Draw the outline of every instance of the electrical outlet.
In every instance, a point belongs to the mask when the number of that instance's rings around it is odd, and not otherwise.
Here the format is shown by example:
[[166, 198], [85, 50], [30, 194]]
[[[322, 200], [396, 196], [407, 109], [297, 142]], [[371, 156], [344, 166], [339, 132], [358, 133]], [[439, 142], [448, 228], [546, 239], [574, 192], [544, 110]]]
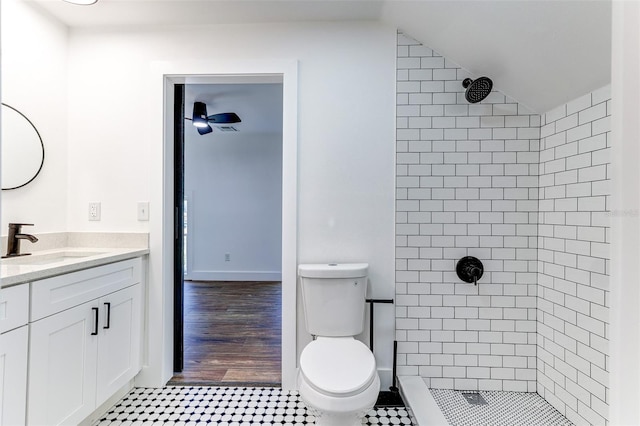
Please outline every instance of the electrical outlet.
[[100, 221], [101, 219], [101, 203], [99, 202], [90, 202], [89, 205], [88, 216], [88, 220], [91, 221]]
[[225, 262], [229, 262], [230, 260], [230, 253], [225, 253]]
[[149, 202], [138, 202], [137, 209], [138, 222], [139, 221], [148, 221], [149, 219]]

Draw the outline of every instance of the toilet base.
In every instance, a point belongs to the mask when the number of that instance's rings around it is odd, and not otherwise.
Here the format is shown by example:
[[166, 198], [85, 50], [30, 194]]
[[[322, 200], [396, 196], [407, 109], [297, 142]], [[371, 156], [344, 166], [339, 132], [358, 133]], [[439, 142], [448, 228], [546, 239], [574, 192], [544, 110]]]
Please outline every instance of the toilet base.
[[361, 426], [363, 417], [366, 415], [366, 412], [362, 412], [360, 413], [352, 413], [340, 414], [330, 413], [332, 414], [324, 413], [320, 414], [319, 417], [316, 417], [315, 426]]
[[308, 412], [316, 417], [315, 426], [362, 426], [362, 420], [369, 410], [373, 408], [379, 392], [380, 386], [380, 380], [378, 375], [376, 374], [373, 382], [364, 390], [358, 394], [347, 397], [333, 397], [318, 393], [306, 381], [301, 373], [298, 374], [298, 385], [301, 398], [307, 408]]

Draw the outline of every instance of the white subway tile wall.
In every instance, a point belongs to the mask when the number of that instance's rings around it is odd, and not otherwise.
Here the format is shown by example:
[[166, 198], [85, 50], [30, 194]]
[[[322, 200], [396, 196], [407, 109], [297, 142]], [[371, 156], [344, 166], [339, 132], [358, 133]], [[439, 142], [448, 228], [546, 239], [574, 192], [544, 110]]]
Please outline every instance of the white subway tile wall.
[[538, 349], [538, 393], [575, 424], [605, 424], [608, 418], [609, 376], [608, 326], [609, 322], [609, 234], [610, 118], [611, 104], [610, 87], [608, 86], [563, 105], [541, 116], [539, 230], [538, 241]]
[[[474, 76], [409, 37], [398, 34], [397, 87], [396, 307], [398, 351], [398, 375], [422, 375], [430, 388], [477, 390], [536, 391], [536, 308], [538, 191], [540, 116], [495, 90], [480, 104], [470, 104], [465, 100], [462, 79]], [[467, 254], [483, 261], [485, 273], [477, 286], [462, 282], [455, 273], [456, 262]]]
[[[467, 104], [461, 82], [472, 75], [411, 38], [398, 33], [397, 84], [396, 305], [396, 338], [398, 342], [398, 375], [422, 375], [430, 388], [537, 392], [574, 423], [606, 424], [608, 406], [609, 202], [610, 90], [607, 86], [539, 116], [496, 90], [479, 104]], [[467, 254], [480, 258], [486, 271], [477, 286], [460, 281], [455, 272], [456, 261]]]

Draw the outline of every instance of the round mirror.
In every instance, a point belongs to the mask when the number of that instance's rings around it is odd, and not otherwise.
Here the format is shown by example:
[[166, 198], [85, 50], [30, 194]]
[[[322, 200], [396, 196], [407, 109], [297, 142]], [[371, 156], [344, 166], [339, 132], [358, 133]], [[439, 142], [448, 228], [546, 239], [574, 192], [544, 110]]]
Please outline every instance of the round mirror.
[[35, 127], [27, 117], [11, 106], [2, 103], [1, 132], [1, 140], [2, 150], [1, 154], [2, 190], [16, 189], [26, 185], [35, 179], [42, 168], [44, 161], [44, 146], [40, 135]]

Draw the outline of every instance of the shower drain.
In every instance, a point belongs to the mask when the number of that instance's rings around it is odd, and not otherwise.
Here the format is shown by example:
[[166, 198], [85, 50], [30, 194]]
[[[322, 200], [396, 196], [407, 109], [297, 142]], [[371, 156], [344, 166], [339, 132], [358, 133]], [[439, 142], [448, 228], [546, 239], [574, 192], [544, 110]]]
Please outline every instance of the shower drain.
[[486, 405], [487, 403], [485, 399], [477, 392], [461, 392], [462, 395], [466, 400], [469, 404], [476, 405]]

